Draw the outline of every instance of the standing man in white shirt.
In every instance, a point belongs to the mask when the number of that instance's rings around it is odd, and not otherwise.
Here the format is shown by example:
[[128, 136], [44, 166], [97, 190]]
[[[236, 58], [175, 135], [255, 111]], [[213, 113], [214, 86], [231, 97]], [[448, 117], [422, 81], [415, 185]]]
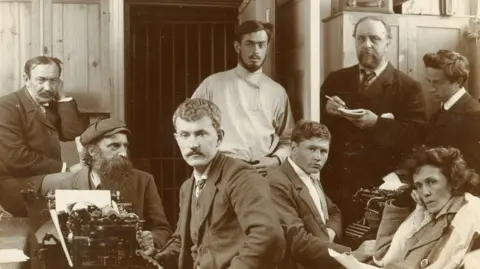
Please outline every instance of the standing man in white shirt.
[[[314, 121], [299, 121], [292, 132], [292, 153], [281, 166], [266, 177], [270, 185], [273, 200], [275, 204], [282, 224], [285, 228], [288, 249], [283, 262], [281, 268], [302, 268], [306, 269], [323, 268], [336, 268], [340, 265], [328, 254], [329, 247], [341, 253], [352, 251], [348, 247], [337, 244], [342, 232], [342, 218], [339, 208], [326, 196], [319, 178], [320, 171], [328, 159], [331, 137], [329, 130], [326, 126]], [[351, 253], [358, 260], [363, 261], [374, 255], [375, 242], [371, 240], [365, 242], [356, 250]]]
[[250, 20], [239, 25], [235, 33], [236, 37], [234, 47], [238, 55], [238, 65], [233, 69], [211, 75], [202, 82], [191, 98], [202, 98], [214, 102], [221, 110], [224, 119], [222, 128], [226, 131], [224, 139], [219, 150], [230, 156], [241, 159], [254, 165], [258, 172], [265, 175], [283, 162], [290, 152], [290, 135], [294, 124], [289, 101], [286, 91], [282, 86], [267, 76], [261, 70], [266, 57], [273, 30], [273, 24]]
[[459, 53], [448, 50], [440, 50], [435, 53], [428, 53], [424, 55], [423, 59], [426, 69], [426, 79], [432, 84], [432, 96], [442, 102], [440, 110], [432, 116], [425, 139], [425, 143], [430, 146], [454, 147], [460, 150], [466, 162], [479, 173], [480, 171], [480, 103], [469, 94], [463, 86], [469, 77], [469, 64], [467, 58]]

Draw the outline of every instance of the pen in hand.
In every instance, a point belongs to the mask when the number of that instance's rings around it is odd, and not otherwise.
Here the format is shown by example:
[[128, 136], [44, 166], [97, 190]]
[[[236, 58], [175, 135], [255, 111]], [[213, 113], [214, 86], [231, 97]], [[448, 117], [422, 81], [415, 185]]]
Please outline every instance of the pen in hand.
[[343, 104], [333, 98], [329, 96], [325, 95], [325, 96], [327, 99], [332, 101], [340, 105], [345, 109], [348, 109], [346, 105], [343, 103]]

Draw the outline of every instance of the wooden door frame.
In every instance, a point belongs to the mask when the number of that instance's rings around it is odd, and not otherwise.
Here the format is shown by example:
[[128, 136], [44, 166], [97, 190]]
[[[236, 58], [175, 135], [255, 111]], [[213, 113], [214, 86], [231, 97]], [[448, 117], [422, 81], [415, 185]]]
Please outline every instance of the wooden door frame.
[[126, 99], [125, 101], [126, 85], [125, 76], [127, 67], [125, 62], [126, 56], [126, 50], [129, 32], [129, 25], [128, 10], [132, 4], [167, 5], [198, 6], [221, 7], [238, 7], [242, 1], [240, 0], [195, 0], [197, 1], [186, 0], [109, 0], [110, 23], [109, 27], [110, 31], [110, 65], [111, 81], [110, 85], [112, 90], [111, 93], [111, 117], [125, 121]]

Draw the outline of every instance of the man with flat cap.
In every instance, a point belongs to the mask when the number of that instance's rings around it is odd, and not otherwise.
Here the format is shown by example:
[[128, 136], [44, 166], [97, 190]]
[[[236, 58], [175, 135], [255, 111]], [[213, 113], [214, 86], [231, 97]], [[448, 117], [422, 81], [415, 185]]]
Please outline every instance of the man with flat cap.
[[144, 233], [137, 238], [140, 245], [147, 252], [155, 247], [162, 248], [171, 235], [171, 227], [166, 219], [162, 203], [153, 176], [145, 172], [134, 169], [128, 157], [128, 136], [130, 132], [123, 122], [110, 118], [98, 120], [90, 125], [80, 137], [80, 141], [84, 147], [83, 156], [84, 168], [75, 173], [54, 174], [46, 176], [39, 191], [44, 194], [51, 190], [59, 189], [104, 190], [119, 191], [124, 202], [132, 203], [133, 211], [142, 219], [146, 221]]

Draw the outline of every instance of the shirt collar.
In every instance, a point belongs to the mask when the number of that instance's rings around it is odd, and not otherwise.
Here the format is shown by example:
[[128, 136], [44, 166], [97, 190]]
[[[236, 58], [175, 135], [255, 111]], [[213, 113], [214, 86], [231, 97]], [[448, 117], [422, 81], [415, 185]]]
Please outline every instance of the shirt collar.
[[304, 177], [311, 178], [311, 176], [317, 178], [319, 178], [319, 173], [312, 174], [310, 175], [308, 174], [301, 168], [289, 157], [287, 159], [290, 164], [299, 177]]
[[457, 213], [460, 209], [466, 202], [465, 197], [463, 196], [455, 196], [451, 198], [439, 212], [435, 215], [435, 219], [437, 219], [446, 214], [451, 213]]
[[462, 88], [458, 90], [455, 94], [450, 97], [448, 101], [447, 101], [443, 104], [443, 108], [446, 110], [448, 110], [463, 96], [466, 92], [466, 91], [462, 86]]
[[236, 69], [237, 73], [240, 77], [244, 78], [252, 76], [260, 76], [258, 75], [262, 74], [262, 68], [259, 69], [254, 72], [251, 72], [246, 69], [239, 63], [238, 62]]
[[[388, 65], [388, 63], [390, 62], [386, 61], [384, 63], [374, 70], [373, 70], [376, 76], [377, 77], [385, 70]], [[365, 70], [367, 69], [363, 67], [359, 64], [360, 69], [365, 69]]]
[[94, 189], [97, 189], [101, 182], [100, 176], [94, 171], [92, 170], [90, 173], [90, 178], [93, 185]]
[[194, 177], [196, 182], [200, 181], [201, 180], [206, 180], [208, 177], [209, 172], [213, 161], [211, 161], [206, 168], [202, 174], [201, 174], [194, 170], [193, 173], [193, 177]]

